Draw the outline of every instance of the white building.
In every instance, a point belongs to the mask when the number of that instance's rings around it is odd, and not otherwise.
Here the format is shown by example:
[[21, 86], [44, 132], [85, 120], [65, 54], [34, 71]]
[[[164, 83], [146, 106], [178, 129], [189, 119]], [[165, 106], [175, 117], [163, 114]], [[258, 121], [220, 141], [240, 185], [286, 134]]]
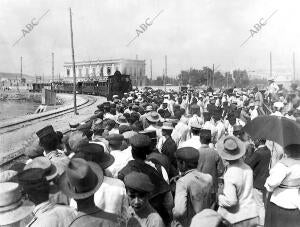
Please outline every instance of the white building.
[[[90, 79], [106, 79], [109, 75], [114, 75], [115, 71], [119, 71], [123, 74], [130, 75], [132, 81], [132, 85], [135, 86], [137, 85], [142, 86], [144, 81], [145, 75], [145, 60], [138, 60], [124, 59], [119, 59], [103, 60], [83, 61], [79, 61], [75, 63], [76, 77], [78, 81], [82, 81]], [[65, 72], [64, 79], [67, 80], [73, 80], [73, 71], [71, 62], [64, 63]]]

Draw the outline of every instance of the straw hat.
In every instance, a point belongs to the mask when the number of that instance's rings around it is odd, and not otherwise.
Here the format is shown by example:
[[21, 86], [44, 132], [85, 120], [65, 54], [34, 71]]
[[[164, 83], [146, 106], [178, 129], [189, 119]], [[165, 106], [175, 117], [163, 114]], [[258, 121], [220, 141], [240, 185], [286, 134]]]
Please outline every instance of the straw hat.
[[246, 149], [245, 145], [241, 140], [234, 136], [227, 136], [222, 139], [216, 144], [216, 148], [218, 152], [221, 157], [222, 158], [226, 160], [236, 160], [240, 158], [246, 153]]
[[161, 117], [160, 117], [159, 113], [155, 112], [157, 111], [151, 111], [153, 112], [149, 112], [146, 116], [146, 119], [150, 121], [151, 122], [156, 122], [160, 121]]
[[31, 201], [25, 200], [22, 199], [21, 190], [19, 184], [10, 182], [3, 182], [5, 183], [0, 183], [0, 225], [8, 225], [19, 221], [23, 219], [29, 215], [33, 210], [35, 206], [34, 205]]

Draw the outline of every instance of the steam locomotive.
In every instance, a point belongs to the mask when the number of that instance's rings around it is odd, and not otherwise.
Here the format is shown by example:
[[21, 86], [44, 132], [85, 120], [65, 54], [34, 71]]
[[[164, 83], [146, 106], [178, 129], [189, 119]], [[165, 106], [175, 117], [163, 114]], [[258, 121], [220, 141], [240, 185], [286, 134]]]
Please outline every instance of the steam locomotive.
[[[92, 80], [80, 82], [77, 82], [76, 87], [76, 92], [79, 94], [86, 94], [100, 96], [105, 96], [109, 100], [111, 100], [113, 95], [117, 95], [120, 97], [122, 97], [124, 93], [128, 92], [132, 90], [132, 85], [130, 75], [123, 75], [117, 70], [114, 75], [109, 77], [105, 80]], [[57, 82], [45, 83], [33, 83], [32, 86], [31, 92], [41, 92], [43, 88], [47, 88], [52, 90], [58, 93], [73, 93], [73, 82], [67, 82], [55, 81]]]

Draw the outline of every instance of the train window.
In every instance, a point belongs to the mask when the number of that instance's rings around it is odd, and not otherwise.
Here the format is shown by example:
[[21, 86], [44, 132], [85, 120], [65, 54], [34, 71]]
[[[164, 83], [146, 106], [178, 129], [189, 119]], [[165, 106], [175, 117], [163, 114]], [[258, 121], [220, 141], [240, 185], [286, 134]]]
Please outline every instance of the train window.
[[110, 75], [111, 75], [111, 68], [109, 66], [107, 69], [107, 74]]
[[67, 69], [67, 76], [70, 76], [70, 69]]

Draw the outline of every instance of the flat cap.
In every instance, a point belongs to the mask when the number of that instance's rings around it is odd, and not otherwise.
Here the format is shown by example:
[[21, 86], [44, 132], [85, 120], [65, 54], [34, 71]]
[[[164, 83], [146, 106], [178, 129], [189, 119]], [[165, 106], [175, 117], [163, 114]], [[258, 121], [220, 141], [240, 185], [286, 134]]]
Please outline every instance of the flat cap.
[[175, 156], [177, 159], [189, 162], [193, 162], [198, 161], [199, 157], [199, 151], [196, 149], [192, 147], [182, 147], [175, 152]]
[[49, 125], [45, 127], [36, 132], [36, 134], [40, 139], [46, 136], [51, 135], [56, 135], [56, 134], [52, 126], [53, 125]]
[[147, 192], [149, 193], [153, 191], [154, 190], [154, 186], [151, 181], [148, 175], [145, 174], [140, 172], [132, 172], [128, 174], [127, 174], [124, 179], [125, 186], [128, 188], [133, 189], [137, 191], [143, 192]]
[[109, 143], [111, 145], [118, 145], [122, 144], [123, 139], [124, 141], [124, 136], [122, 134], [118, 134], [114, 133], [115, 134], [111, 134], [106, 137], [106, 139]]
[[151, 145], [151, 140], [148, 136], [140, 134], [138, 134], [133, 136], [129, 139], [129, 143], [134, 147], [138, 148], [147, 147]]

